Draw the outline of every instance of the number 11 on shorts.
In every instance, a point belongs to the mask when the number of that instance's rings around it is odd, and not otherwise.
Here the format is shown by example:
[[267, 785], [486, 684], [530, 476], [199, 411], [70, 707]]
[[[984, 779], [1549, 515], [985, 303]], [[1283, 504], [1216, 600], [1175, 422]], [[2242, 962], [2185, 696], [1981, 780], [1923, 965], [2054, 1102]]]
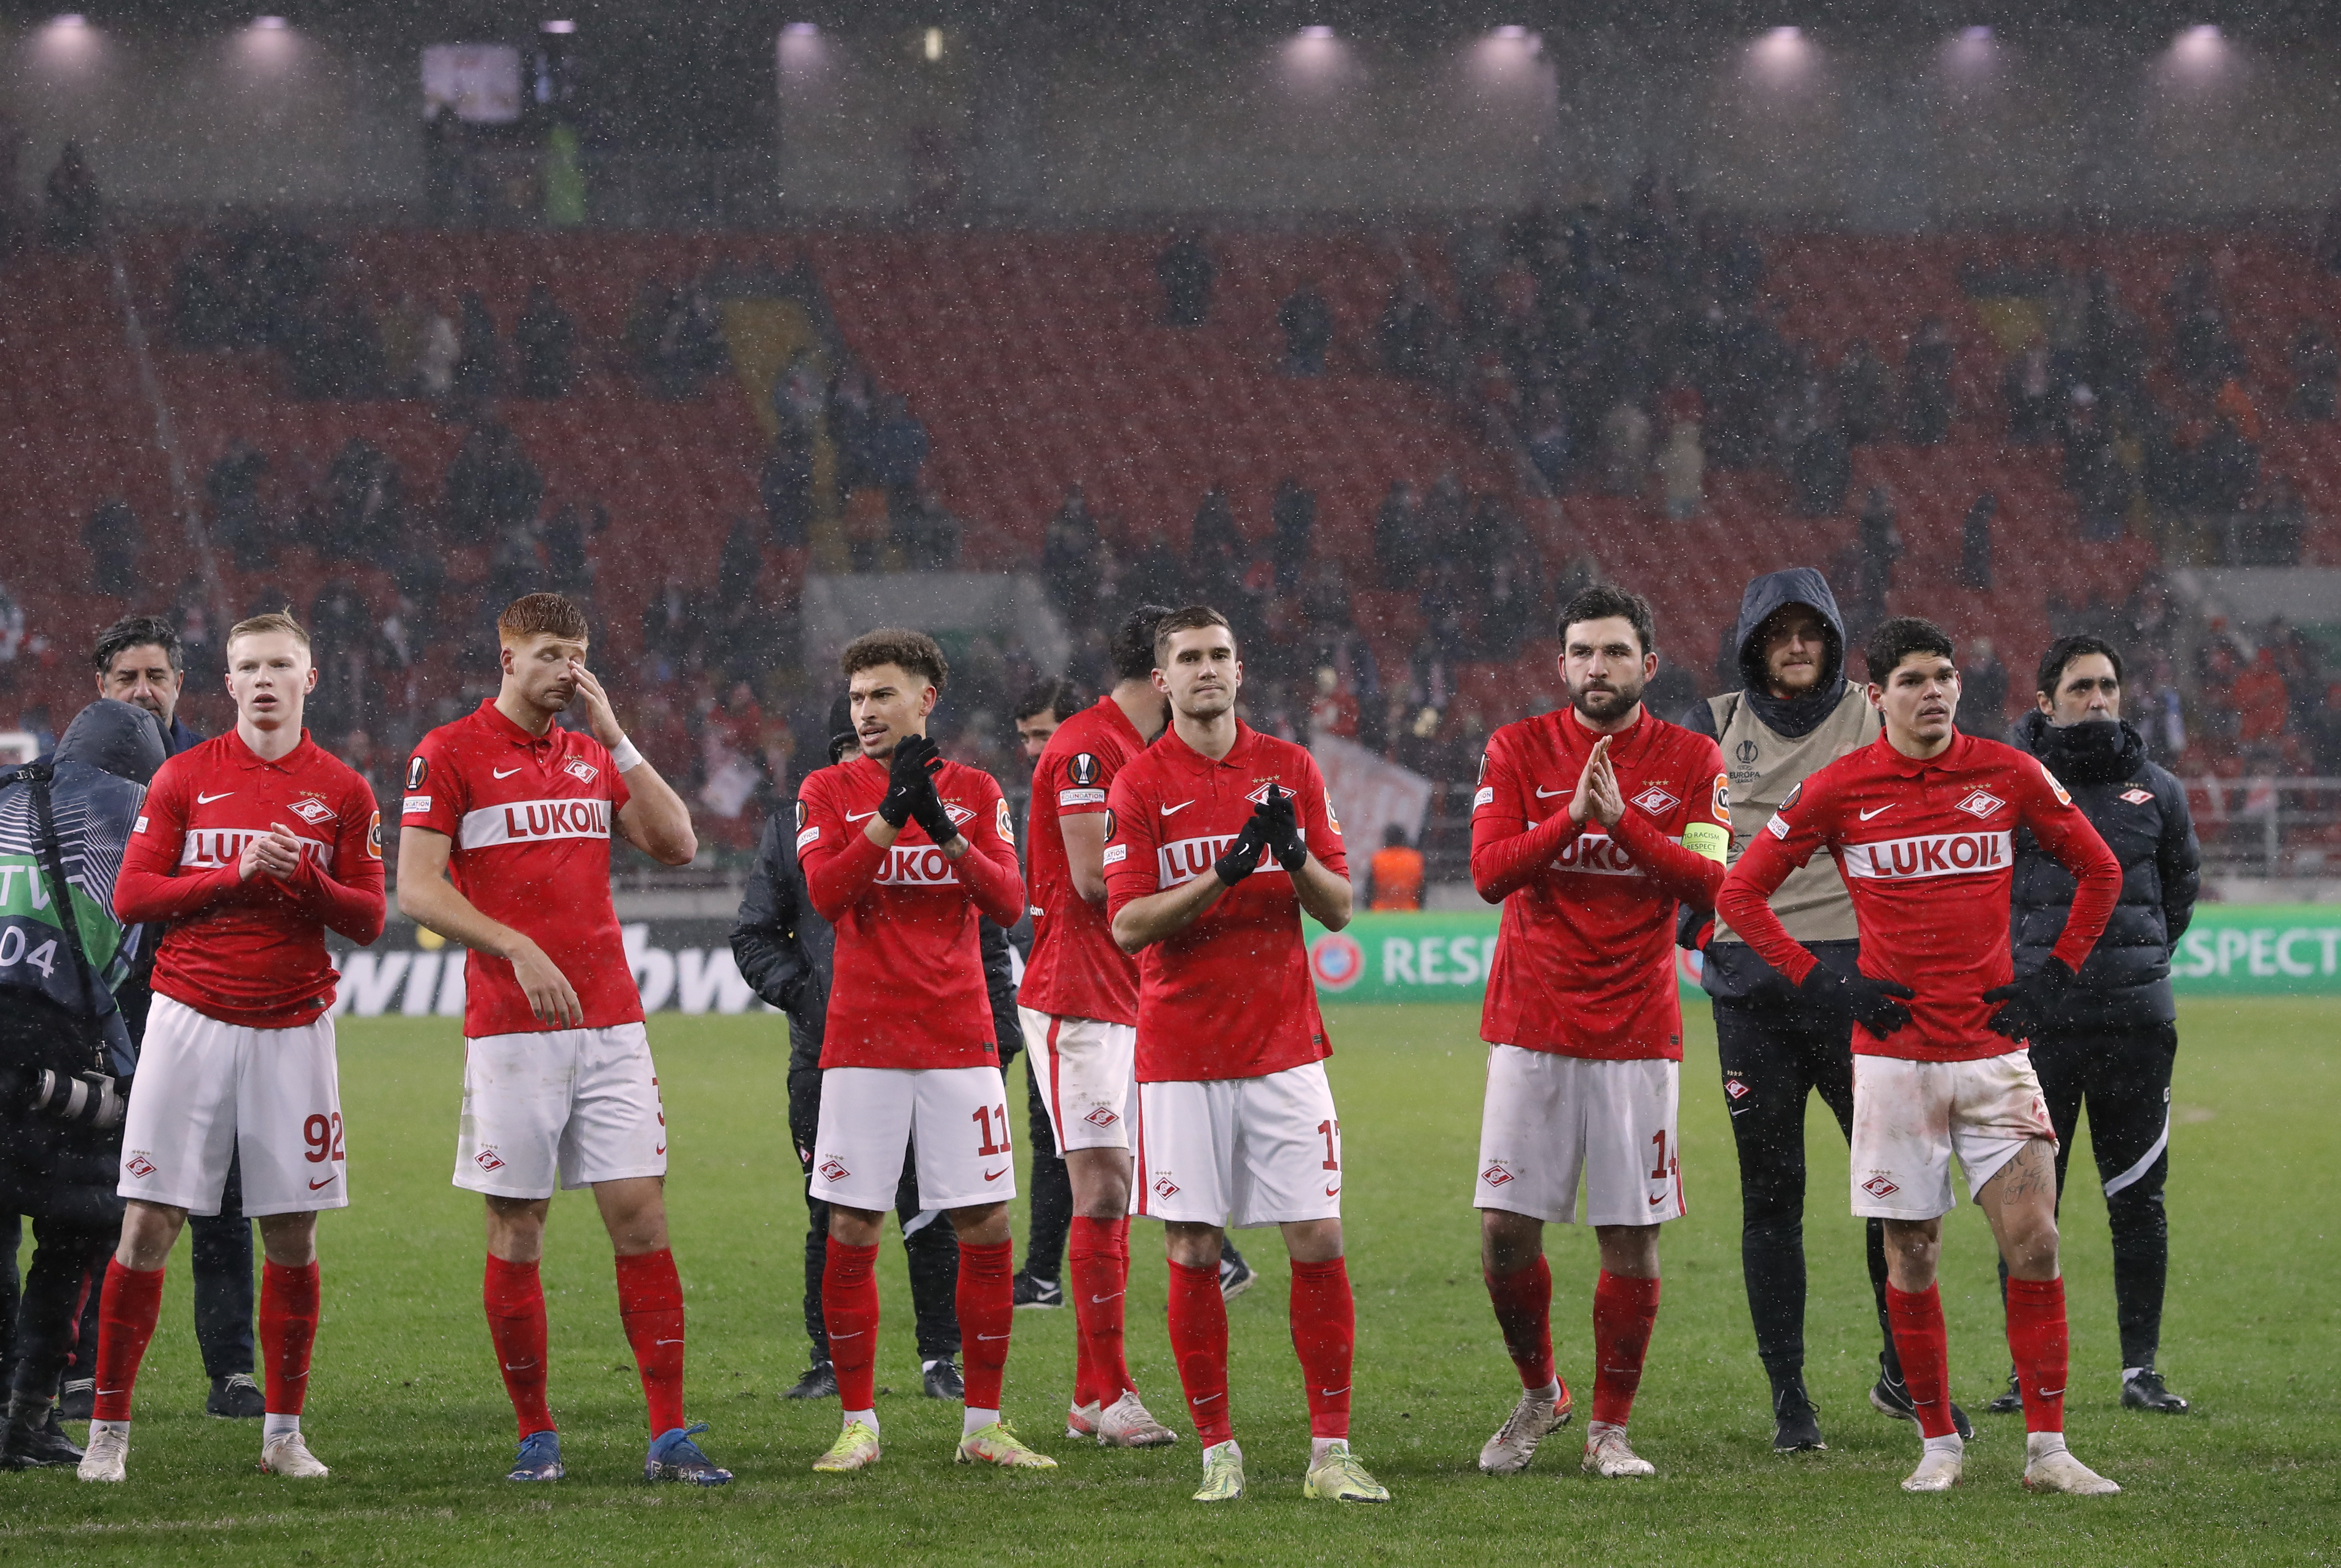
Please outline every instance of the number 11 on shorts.
[[980, 1107], [971, 1114], [971, 1119], [978, 1123], [981, 1130], [981, 1141], [977, 1152], [980, 1156], [990, 1157], [1009, 1153], [1011, 1149], [1009, 1124], [1004, 1104], [993, 1107]]

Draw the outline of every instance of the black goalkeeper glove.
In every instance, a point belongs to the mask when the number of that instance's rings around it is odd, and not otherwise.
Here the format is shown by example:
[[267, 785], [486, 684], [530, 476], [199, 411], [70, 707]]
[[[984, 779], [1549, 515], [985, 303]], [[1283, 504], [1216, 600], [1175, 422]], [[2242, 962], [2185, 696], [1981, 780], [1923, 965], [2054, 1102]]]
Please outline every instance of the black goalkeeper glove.
[[1878, 1038], [1888, 1036], [1912, 1023], [1912, 1015], [1904, 1003], [1915, 997], [1915, 991], [1905, 985], [1857, 973], [1848, 977], [1821, 964], [1817, 964], [1797, 990], [1803, 999], [1818, 1005], [1842, 1009]]
[[1257, 814], [1265, 816], [1270, 824], [1266, 842], [1279, 864], [1288, 873], [1297, 873], [1305, 864], [1310, 853], [1298, 822], [1295, 794], [1271, 785], [1270, 795]]
[[1233, 887], [1254, 871], [1269, 847], [1268, 833], [1262, 819], [1266, 809], [1263, 805], [1256, 811], [1215, 864], [1214, 872], [1228, 887]]
[[2056, 1005], [2075, 982], [2075, 972], [2061, 960], [2051, 955], [2039, 970], [1983, 993], [1982, 1001], [2001, 1005], [1986, 1025], [1993, 1032], [2012, 1040], [2027, 1040], [2040, 1031], [2056, 1010]]
[[891, 762], [888, 788], [878, 808], [879, 817], [898, 831], [911, 819], [922, 796], [927, 800], [935, 800], [931, 775], [942, 765], [936, 745], [925, 736], [909, 735], [898, 740]]

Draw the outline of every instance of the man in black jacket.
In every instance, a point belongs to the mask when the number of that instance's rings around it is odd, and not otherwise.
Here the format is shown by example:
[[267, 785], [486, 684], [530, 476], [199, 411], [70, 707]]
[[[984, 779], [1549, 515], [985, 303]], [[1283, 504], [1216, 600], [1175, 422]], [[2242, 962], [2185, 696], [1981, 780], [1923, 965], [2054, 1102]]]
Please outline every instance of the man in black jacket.
[[[791, 1049], [787, 1080], [791, 1138], [808, 1179], [820, 1114], [822, 1074], [819, 1068], [833, 953], [833, 931], [812, 908], [796, 855], [795, 818], [783, 813], [768, 820], [730, 938], [736, 964], [752, 990], [788, 1016]], [[956, 1362], [961, 1339], [954, 1303], [959, 1263], [956, 1239], [947, 1213], [922, 1209], [916, 1183], [916, 1160], [906, 1158], [895, 1203], [907, 1256], [925, 1394], [937, 1399], [959, 1400], [964, 1392]], [[838, 1393], [822, 1308], [822, 1282], [829, 1225], [828, 1204], [812, 1197], [809, 1186], [803, 1311], [812, 1355], [811, 1367], [783, 1397], [805, 1399], [834, 1398]], [[980, 924], [983, 963], [1004, 1066], [1021, 1044], [1006, 933], [987, 921]], [[856, 744], [841, 702], [832, 714], [832, 764]]]
[[119, 1235], [123, 1205], [115, 1192], [122, 1147], [118, 1094], [134, 1068], [134, 1046], [116, 996], [143, 959], [142, 926], [125, 927], [113, 916], [112, 884], [151, 776], [164, 759], [163, 734], [149, 714], [122, 702], [100, 700], [77, 715], [49, 761], [0, 774], [0, 868], [13, 874], [0, 879], [0, 955], [16, 954], [0, 968], [0, 1213], [33, 1217], [37, 1248], [22, 1293], [0, 1467], [18, 1469], [76, 1463], [81, 1454], [61, 1431], [51, 1401], [75, 1346], [80, 1303]]
[[[2046, 1028], [2030, 1041], [2030, 1057], [2057, 1134], [2058, 1193], [2085, 1101], [2112, 1235], [2124, 1407], [2164, 1413], [2184, 1413], [2188, 1402], [2167, 1390], [2156, 1368], [2168, 1253], [2164, 1196], [2168, 1164], [2169, 1102], [2177, 1041], [2169, 954], [2190, 922], [2199, 886], [2199, 850], [2181, 782], [2146, 757], [2142, 737], [2120, 718], [2122, 660], [2112, 644], [2086, 634], [2061, 637], [2044, 654], [2037, 670], [2037, 707], [2017, 725], [2012, 739], [2035, 755], [2065, 788], [2121, 863], [2122, 896], [2099, 940]], [[2060, 932], [2076, 889], [2072, 876], [2024, 832], [2017, 833], [2011, 900], [2011, 944], [2018, 974], [2038, 970]], [[1988, 1407], [1995, 1413], [2022, 1408], [2012, 1389]]]

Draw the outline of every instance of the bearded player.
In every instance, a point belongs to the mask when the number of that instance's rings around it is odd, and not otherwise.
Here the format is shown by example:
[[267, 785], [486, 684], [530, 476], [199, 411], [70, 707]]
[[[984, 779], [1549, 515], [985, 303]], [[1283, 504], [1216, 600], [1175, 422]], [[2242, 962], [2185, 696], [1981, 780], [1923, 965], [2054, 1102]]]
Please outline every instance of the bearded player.
[[154, 998], [123, 1131], [122, 1196], [127, 1200], [120, 1243], [102, 1285], [95, 1413], [80, 1479], [125, 1480], [133, 1383], [159, 1313], [165, 1260], [189, 1214], [217, 1213], [231, 1162], [240, 1157], [245, 1212], [258, 1221], [265, 1259], [257, 1329], [264, 1375], [264, 1473], [315, 1479], [329, 1473], [306, 1446], [300, 1426], [319, 1311], [316, 1213], [348, 1205], [332, 1006], [337, 977], [323, 939], [328, 928], [364, 946], [381, 935], [385, 915], [379, 814], [365, 780], [310, 741], [302, 716], [317, 675], [307, 633], [286, 613], [248, 619], [231, 629], [225, 647], [236, 727], [171, 758], [155, 775], [130, 837], [115, 888], [115, 912], [125, 923], [165, 923], [152, 976]]
[[[609, 864], [613, 832], [664, 865], [688, 864], [697, 847], [685, 804], [623, 734], [600, 681], [587, 669], [588, 624], [579, 607], [556, 594], [517, 598], [498, 617], [502, 685], [472, 714], [425, 734], [407, 767], [398, 880], [399, 907], [420, 924], [465, 946], [465, 1070], [453, 1184], [483, 1195], [486, 1213], [485, 1315], [522, 1438], [508, 1480], [550, 1483], [565, 1473], [547, 1394], [547, 1327], [539, 1269], [545, 1221], [555, 1185], [591, 1188], [614, 1251], [619, 1309], [647, 1401], [651, 1438], [644, 1477], [715, 1486], [732, 1479], [700, 1451], [683, 1414], [684, 1307], [662, 1201], [668, 1135], [641, 1005], [611, 899]], [[591, 734], [555, 724], [572, 708], [581, 708]]]
[[[1960, 734], [1953, 725], [1960, 690], [1949, 637], [1927, 621], [1906, 617], [1884, 621], [1867, 642], [1870, 700], [1884, 716], [1883, 736], [1809, 775], [1733, 868], [1718, 900], [1718, 913], [1809, 1000], [1833, 999], [1855, 1016], [1852, 1212], [1885, 1220], [1890, 1325], [1925, 1445], [1905, 1491], [1940, 1493], [1961, 1480], [1964, 1451], [1948, 1402], [1947, 1338], [1936, 1273], [1943, 1216], [1956, 1205], [1949, 1168], [1956, 1158], [2007, 1263], [2007, 1331], [2027, 1418], [2026, 1487], [2089, 1495], [2120, 1490], [2070, 1454], [2062, 1433], [2068, 1344], [2056, 1218], [2056, 1140], [2026, 1042], [2049, 1018], [2101, 933], [2121, 891], [2120, 864], [2043, 764], [2009, 745]], [[1826, 965], [1789, 934], [1768, 901], [1790, 873], [1824, 847], [1833, 855], [1851, 894], [1859, 926], [1860, 969], [1851, 976]], [[2012, 978], [2009, 907], [2015, 833], [2020, 826], [2074, 875], [2077, 885], [2062, 933], [2040, 969]]]
[[1355, 1309], [1342, 1248], [1340, 1127], [1323, 1064], [1330, 1052], [1303, 941], [1301, 913], [1337, 932], [1351, 919], [1351, 891], [1338, 824], [1316, 763], [1302, 747], [1251, 730], [1234, 713], [1243, 674], [1230, 626], [1217, 611], [1195, 605], [1165, 616], [1155, 628], [1153, 684], [1170, 704], [1170, 732], [1123, 767], [1111, 788], [1102, 854], [1114, 940], [1141, 961], [1135, 1064], [1140, 1090], [1135, 1212], [1165, 1222], [1170, 1267], [1169, 1332], [1192, 1418], [1205, 1448], [1200, 1503], [1240, 1499], [1245, 1478], [1228, 1403], [1228, 1320], [1218, 1273], [1225, 1228], [1278, 1224], [1291, 1260], [1290, 1330], [1305, 1379], [1312, 1439], [1303, 1496], [1359, 1503], [1390, 1499], [1348, 1447]]
[[1110, 1446], [1145, 1447], [1172, 1443], [1177, 1435], [1145, 1410], [1126, 1363], [1123, 1332], [1129, 1264], [1128, 1218], [1132, 1165], [1130, 1135], [1139, 997], [1138, 965], [1116, 945], [1106, 912], [1105, 825], [1111, 781], [1163, 730], [1168, 706], [1152, 682], [1155, 626], [1169, 611], [1151, 604], [1128, 616], [1113, 641], [1116, 685], [1093, 704], [1063, 719], [1035, 764], [1028, 845], [1035, 938], [1020, 992], [1023, 1027], [1052, 1130], [1071, 1179], [1074, 1206], [1066, 1280], [1076, 1316], [1076, 1371], [1067, 1435]]
[[1483, 1276], [1524, 1393], [1479, 1458], [1483, 1472], [1506, 1474], [1526, 1468], [1542, 1438], [1571, 1417], [1573, 1402], [1555, 1366], [1549, 1324], [1551, 1281], [1541, 1242], [1546, 1223], [1573, 1223], [1580, 1179], [1601, 1262], [1593, 1300], [1594, 1398], [1582, 1468], [1607, 1478], [1650, 1475], [1655, 1468], [1632, 1452], [1626, 1428], [1659, 1305], [1659, 1226], [1686, 1213], [1676, 1142], [1682, 1029], [1673, 957], [1679, 905], [1711, 908], [1730, 834], [1725, 780], [1716, 743], [1648, 714], [1641, 694], [1657, 667], [1650, 608], [1639, 595], [1601, 584], [1577, 593], [1559, 616], [1567, 708], [1503, 726], [1489, 738], [1474, 804], [1471, 871], [1481, 897], [1503, 904], [1500, 934], [1482, 1012], [1489, 1062], [1474, 1204], [1480, 1211]]
[[824, 1473], [859, 1471], [877, 1463], [882, 1449], [873, 1384], [880, 1302], [873, 1270], [885, 1213], [892, 1207], [906, 1153], [914, 1145], [921, 1201], [951, 1213], [961, 1256], [955, 1299], [965, 1359], [963, 1425], [955, 1462], [1052, 1470], [1056, 1462], [1023, 1444], [1001, 1415], [1001, 1389], [1014, 1313], [1009, 1201], [1015, 1196], [1014, 1165], [995, 1025], [981, 964], [978, 919], [1011, 926], [1026, 906], [1007, 804], [990, 774], [944, 760], [925, 731], [949, 669], [934, 639], [913, 630], [881, 629], [854, 639], [841, 655], [860, 754], [809, 775], [799, 792], [797, 849], [812, 906], [836, 931], [821, 1060], [823, 1075], [809, 1191], [831, 1206], [822, 1307], [844, 1415], [840, 1437], [812, 1467]]

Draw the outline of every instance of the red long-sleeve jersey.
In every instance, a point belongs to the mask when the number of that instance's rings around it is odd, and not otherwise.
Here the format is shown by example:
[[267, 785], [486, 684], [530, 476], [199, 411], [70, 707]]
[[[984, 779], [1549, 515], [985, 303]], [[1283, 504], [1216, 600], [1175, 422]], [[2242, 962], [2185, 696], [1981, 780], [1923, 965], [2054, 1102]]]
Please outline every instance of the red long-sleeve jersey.
[[[275, 1030], [306, 1024], [331, 1007], [337, 977], [323, 939], [329, 928], [364, 945], [380, 937], [386, 915], [379, 814], [371, 788], [358, 774], [307, 739], [276, 762], [263, 761], [233, 730], [170, 758], [154, 776], [126, 848], [115, 887], [115, 912], [125, 923], [168, 923], [156, 954], [152, 987], [216, 1021]], [[290, 878], [239, 877], [244, 846], [279, 825], [290, 830], [303, 846], [299, 867]]]
[[995, 1027], [982, 967], [977, 923], [980, 915], [1009, 927], [1021, 918], [1026, 902], [1008, 808], [996, 780], [980, 769], [947, 762], [934, 778], [936, 791], [971, 850], [956, 862], [949, 860], [915, 822], [906, 824], [892, 845], [881, 848], [865, 831], [889, 785], [889, 768], [866, 757], [855, 757], [807, 776], [797, 806], [797, 854], [813, 908], [835, 927], [835, 949], [820, 1066], [926, 1069], [998, 1064]]
[[1853, 901], [1860, 935], [1861, 971], [1912, 988], [1911, 1024], [1882, 1039], [1856, 1025], [1853, 1052], [1922, 1061], [1974, 1061], [2019, 1049], [2023, 1043], [1991, 1033], [1983, 992], [2012, 978], [2008, 911], [2014, 830], [2020, 824], [2076, 876], [2078, 887], [2054, 955], [2077, 971], [2104, 928], [2121, 890], [2120, 864], [2056, 778], [2036, 759], [2006, 744], [1958, 734], [1944, 754], [1924, 761], [1905, 756], [1882, 737], [1814, 773], [1792, 794], [1733, 867], [1716, 903], [1720, 916], [1791, 984], [1801, 984], [1818, 960], [1774, 916], [1767, 901], [1788, 874], [1824, 846], [1834, 855]]
[[1474, 803], [1471, 865], [1474, 884], [1483, 899], [1504, 904], [1497, 949], [1483, 1006], [1482, 1037], [1491, 1043], [1592, 1059], [1681, 1059], [1680, 1006], [1672, 964], [1678, 903], [1709, 907], [1725, 872], [1721, 861], [1729, 839], [1727, 780], [1716, 742], [1645, 714], [1610, 739], [1609, 759], [1627, 808], [1616, 826], [1571, 823], [1567, 807], [1598, 735], [1565, 709], [1502, 726], [1489, 739]]
[[1126, 762], [1144, 752], [1147, 744], [1111, 695], [1061, 724], [1035, 764], [1026, 847], [1034, 936], [1020, 993], [1021, 1004], [1039, 1013], [1134, 1025], [1139, 1017], [1138, 964], [1113, 942], [1109, 915], [1082, 898], [1073, 884], [1061, 823], [1067, 816], [1107, 813], [1109, 787]]

